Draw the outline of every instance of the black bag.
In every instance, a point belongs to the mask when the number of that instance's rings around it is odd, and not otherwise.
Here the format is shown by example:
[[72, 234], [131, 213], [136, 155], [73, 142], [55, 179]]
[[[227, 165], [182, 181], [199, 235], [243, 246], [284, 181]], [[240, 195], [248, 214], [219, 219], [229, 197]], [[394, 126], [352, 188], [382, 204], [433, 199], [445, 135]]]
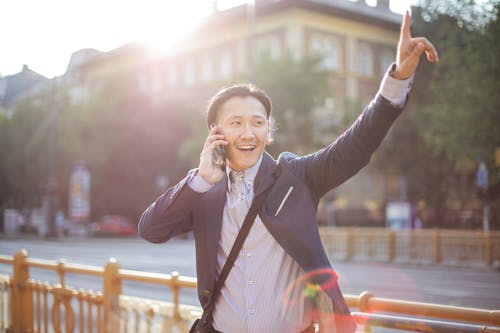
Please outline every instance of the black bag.
[[189, 333], [210, 333], [214, 332], [214, 330], [210, 322], [210, 325], [207, 325], [208, 323], [204, 325], [202, 324], [201, 319], [202, 318], [199, 318], [195, 320], [189, 331]]
[[216, 332], [212, 326], [212, 313], [216, 300], [220, 293], [222, 287], [237, 257], [258, 213], [258, 209], [262, 206], [266, 197], [272, 186], [269, 187], [269, 188], [256, 197], [254, 199], [238, 234], [228, 257], [225, 263], [218, 279], [216, 283], [209, 303], [206, 307], [201, 318], [195, 320], [195, 321], [191, 327], [189, 333], [212, 333]]

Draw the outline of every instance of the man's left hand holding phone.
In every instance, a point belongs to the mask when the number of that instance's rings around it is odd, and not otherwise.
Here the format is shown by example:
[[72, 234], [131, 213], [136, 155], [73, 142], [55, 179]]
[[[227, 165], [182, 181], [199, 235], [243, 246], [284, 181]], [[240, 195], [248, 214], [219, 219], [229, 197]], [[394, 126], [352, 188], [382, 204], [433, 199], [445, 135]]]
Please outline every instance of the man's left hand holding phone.
[[200, 157], [200, 161], [197, 174], [210, 184], [214, 184], [221, 180], [225, 175], [225, 146], [229, 143], [224, 139], [224, 135], [220, 133], [217, 125], [213, 123], [210, 129], [209, 134], [204, 144]]

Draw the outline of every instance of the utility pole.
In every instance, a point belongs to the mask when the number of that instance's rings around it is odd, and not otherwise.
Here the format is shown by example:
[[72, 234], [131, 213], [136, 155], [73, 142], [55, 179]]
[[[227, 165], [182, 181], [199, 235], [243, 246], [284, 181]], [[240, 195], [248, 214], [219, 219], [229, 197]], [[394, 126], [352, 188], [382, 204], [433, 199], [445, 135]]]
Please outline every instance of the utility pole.
[[47, 232], [45, 236], [48, 238], [57, 238], [58, 236], [56, 229], [56, 216], [58, 209], [58, 187], [56, 174], [57, 154], [57, 124], [59, 109], [57, 94], [57, 83], [55, 78], [53, 78], [51, 99], [52, 109], [50, 116], [50, 127], [49, 150], [49, 169], [48, 180], [46, 188], [46, 196], [47, 212], [46, 216], [47, 228]]

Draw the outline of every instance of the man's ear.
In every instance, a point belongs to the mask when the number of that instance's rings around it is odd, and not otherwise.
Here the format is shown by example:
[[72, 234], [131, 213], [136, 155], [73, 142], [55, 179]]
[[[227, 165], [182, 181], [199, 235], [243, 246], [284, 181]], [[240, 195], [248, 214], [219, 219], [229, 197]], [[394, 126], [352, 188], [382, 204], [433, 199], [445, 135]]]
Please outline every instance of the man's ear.
[[272, 122], [269, 118], [268, 120], [268, 134], [266, 140], [266, 145], [273, 143], [274, 139], [272, 134], [273, 134]]

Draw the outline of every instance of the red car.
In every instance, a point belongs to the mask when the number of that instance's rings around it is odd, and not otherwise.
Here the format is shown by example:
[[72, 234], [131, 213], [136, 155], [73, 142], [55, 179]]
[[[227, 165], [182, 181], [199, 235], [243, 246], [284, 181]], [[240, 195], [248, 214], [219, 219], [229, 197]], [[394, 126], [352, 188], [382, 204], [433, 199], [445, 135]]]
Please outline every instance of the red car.
[[122, 216], [116, 215], [104, 215], [99, 222], [92, 224], [91, 230], [93, 236], [111, 236], [126, 237], [135, 236], [137, 232], [137, 227], [133, 224], [126, 218]]

